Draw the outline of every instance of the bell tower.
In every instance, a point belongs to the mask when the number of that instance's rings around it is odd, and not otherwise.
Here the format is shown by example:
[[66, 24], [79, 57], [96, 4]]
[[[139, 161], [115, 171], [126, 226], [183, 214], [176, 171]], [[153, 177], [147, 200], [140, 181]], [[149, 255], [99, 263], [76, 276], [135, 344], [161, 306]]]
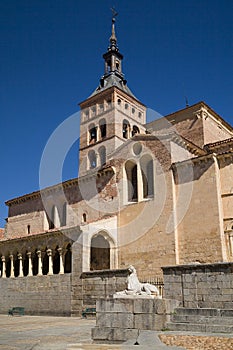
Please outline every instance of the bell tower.
[[144, 125], [146, 121], [146, 107], [133, 94], [128, 87], [122, 69], [122, 63], [123, 57], [118, 48], [115, 30], [115, 19], [116, 13], [114, 13], [112, 19], [111, 35], [107, 52], [103, 54], [104, 62], [104, 74], [101, 78], [98, 86], [92, 94], [84, 101], [80, 103], [81, 112], [80, 129], [79, 173], [79, 177], [85, 175], [94, 169], [104, 166], [112, 152], [137, 133], [144, 133], [145, 129]]

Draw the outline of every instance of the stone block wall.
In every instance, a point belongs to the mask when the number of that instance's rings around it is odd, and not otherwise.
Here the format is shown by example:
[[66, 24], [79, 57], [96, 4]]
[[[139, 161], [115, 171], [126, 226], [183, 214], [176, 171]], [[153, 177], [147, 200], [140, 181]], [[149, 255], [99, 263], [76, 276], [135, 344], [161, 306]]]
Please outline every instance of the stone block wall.
[[126, 281], [129, 273], [128, 269], [120, 269], [118, 270], [105, 270], [86, 272], [82, 273], [81, 278], [82, 282], [83, 304], [83, 308], [97, 305], [96, 304], [96, 300], [100, 298], [105, 298], [113, 294], [117, 291], [121, 291], [126, 289], [127, 285]]
[[167, 321], [170, 320], [170, 315], [179, 304], [178, 302], [171, 300], [152, 298], [148, 296], [117, 295], [119, 296], [112, 298], [102, 298], [97, 301], [96, 306], [97, 315], [96, 320], [96, 327], [92, 329], [92, 339], [96, 342], [107, 342], [123, 342], [132, 339], [136, 340], [141, 330], [162, 330], [165, 326]]
[[192, 308], [210, 308], [233, 309], [233, 296], [232, 292], [233, 284], [233, 263], [217, 263], [213, 264], [208, 264], [184, 265], [167, 267], [163, 267], [164, 283], [164, 290], [165, 298], [175, 299], [181, 302], [183, 307]]
[[71, 312], [71, 274], [64, 274], [66, 275], [36, 276], [30, 276], [18, 278], [0, 278], [0, 313], [7, 314], [9, 309], [17, 306], [25, 308], [25, 315], [42, 315], [65, 316], [70, 316]]

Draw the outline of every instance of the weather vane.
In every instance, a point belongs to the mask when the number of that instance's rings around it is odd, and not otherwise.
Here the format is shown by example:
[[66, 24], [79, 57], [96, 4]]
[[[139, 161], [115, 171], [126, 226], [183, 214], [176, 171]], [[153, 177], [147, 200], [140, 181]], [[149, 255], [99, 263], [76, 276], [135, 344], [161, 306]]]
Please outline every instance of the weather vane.
[[118, 13], [115, 9], [114, 7], [111, 8], [112, 14], [112, 19], [113, 23], [115, 21], [115, 17], [119, 14]]

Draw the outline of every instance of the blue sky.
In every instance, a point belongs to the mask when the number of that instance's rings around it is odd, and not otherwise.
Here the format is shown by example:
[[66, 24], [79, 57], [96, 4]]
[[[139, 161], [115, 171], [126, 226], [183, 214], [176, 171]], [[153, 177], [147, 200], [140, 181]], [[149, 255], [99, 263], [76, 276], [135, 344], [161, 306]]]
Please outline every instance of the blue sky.
[[[96, 87], [103, 72], [103, 62], [102, 55], [107, 49], [111, 25], [111, 15], [110, 8], [114, 4], [119, 14], [117, 18], [116, 30], [120, 52], [124, 55], [123, 68], [129, 86], [135, 95], [149, 107], [164, 115], [185, 107], [185, 95], [191, 104], [203, 100], [232, 125], [233, 121], [233, 64], [233, 2], [229, 0], [146, 0], [142, 1], [104, 0], [81, 1], [77, 0], [0, 0], [0, 30], [1, 36], [0, 75], [0, 106], [1, 154], [0, 227], [4, 226], [7, 209], [3, 203], [7, 200], [39, 189], [39, 168], [41, 156], [46, 143], [52, 133], [60, 123], [79, 109], [77, 104], [85, 99]], [[64, 167], [64, 180], [77, 176], [77, 145], [74, 145], [68, 155]]]

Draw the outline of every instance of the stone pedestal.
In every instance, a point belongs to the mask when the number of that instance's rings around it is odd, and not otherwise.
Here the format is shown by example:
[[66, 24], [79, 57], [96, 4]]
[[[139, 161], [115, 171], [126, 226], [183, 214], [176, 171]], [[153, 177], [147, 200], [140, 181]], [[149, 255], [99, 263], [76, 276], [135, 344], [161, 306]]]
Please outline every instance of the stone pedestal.
[[141, 330], [152, 330], [157, 331], [162, 330], [170, 319], [170, 315], [175, 308], [179, 306], [179, 302], [172, 300], [154, 298], [150, 296], [118, 296], [115, 298], [103, 298], [96, 301], [96, 327], [92, 329], [92, 339], [97, 342], [123, 342], [132, 339], [136, 340]]

